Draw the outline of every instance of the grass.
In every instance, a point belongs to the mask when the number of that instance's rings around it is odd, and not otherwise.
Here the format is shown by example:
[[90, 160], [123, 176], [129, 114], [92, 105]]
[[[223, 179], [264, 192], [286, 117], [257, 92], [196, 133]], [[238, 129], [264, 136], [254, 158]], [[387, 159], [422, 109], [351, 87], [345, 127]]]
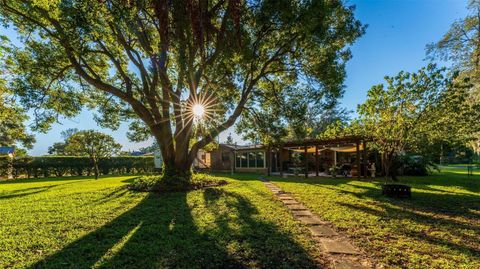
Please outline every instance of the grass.
[[272, 181], [285, 190], [291, 192], [308, 207], [351, 237], [355, 242], [388, 268], [480, 268], [480, 173], [470, 177], [454, 168], [449, 168], [430, 176], [401, 178], [401, 182], [412, 186], [412, 198], [402, 200], [381, 196], [381, 181], [360, 181], [352, 179], [337, 179], [317, 178], [313, 179], [297, 178], [272, 178]]
[[[161, 194], [130, 192], [125, 187], [134, 177], [103, 177], [98, 180], [88, 177], [21, 180], [0, 183], [0, 268], [223, 268], [243, 268], [247, 267], [268, 268], [303, 268], [314, 267], [325, 262], [308, 233], [267, 190], [255, 175], [238, 175], [233, 178], [225, 175], [217, 175], [217, 179], [226, 179], [229, 184], [220, 187], [184, 192]], [[293, 193], [300, 201], [348, 235], [374, 258], [388, 268], [480, 268], [480, 175], [469, 176], [455, 168], [447, 167], [433, 176], [400, 178], [402, 182], [412, 185], [413, 198], [402, 200], [384, 197], [380, 193], [381, 181], [360, 181], [352, 179], [302, 178], [271, 178], [282, 188]]]
[[[468, 164], [464, 164], [466, 165], [445, 165], [439, 166], [440, 171], [444, 173], [464, 174], [468, 174], [468, 170], [467, 168]], [[480, 168], [475, 165], [472, 165], [472, 174], [475, 175], [480, 175]]]
[[53, 179], [20, 180], [0, 183], [0, 268], [196, 268], [240, 268], [251, 267], [274, 268], [305, 268], [317, 266], [322, 260], [311, 238], [305, 236], [305, 230], [291, 216], [279, 201], [275, 200], [262, 184], [253, 175], [245, 175], [226, 179], [230, 184], [221, 187], [185, 192], [163, 194], [141, 193], [129, 191], [124, 187], [134, 179], [130, 177], [106, 177], [95, 180], [89, 177]]

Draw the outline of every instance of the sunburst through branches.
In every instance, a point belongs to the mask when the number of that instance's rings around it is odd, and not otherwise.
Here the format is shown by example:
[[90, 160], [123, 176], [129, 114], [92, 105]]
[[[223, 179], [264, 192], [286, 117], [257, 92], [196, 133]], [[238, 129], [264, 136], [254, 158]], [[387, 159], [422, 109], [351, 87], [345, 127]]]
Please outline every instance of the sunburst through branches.
[[187, 103], [187, 108], [185, 113], [188, 120], [194, 120], [198, 124], [202, 123], [206, 123], [206, 121], [213, 120], [214, 113], [216, 109], [215, 108], [215, 98], [211, 95], [206, 94], [204, 95], [197, 95], [190, 99]]

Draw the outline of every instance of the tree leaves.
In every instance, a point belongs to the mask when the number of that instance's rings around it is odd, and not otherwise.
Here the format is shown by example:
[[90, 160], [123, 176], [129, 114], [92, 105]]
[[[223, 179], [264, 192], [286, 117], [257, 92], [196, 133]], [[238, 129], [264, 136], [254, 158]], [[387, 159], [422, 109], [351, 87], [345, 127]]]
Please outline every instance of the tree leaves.
[[[307, 84], [312, 89], [308, 97], [319, 102], [327, 97], [333, 100], [341, 96], [345, 74], [344, 65], [351, 55], [347, 47], [364, 32], [364, 28], [353, 14], [353, 8], [344, 6], [341, 1], [293, 1], [289, 0], [227, 1], [167, 1], [133, 0], [127, 4], [122, 0], [96, 1], [92, 0], [50, 1], [5, 0], [0, 3], [0, 17], [4, 23], [17, 28], [25, 46], [10, 53], [16, 64], [15, 77], [10, 84], [25, 106], [39, 111], [35, 114], [38, 130], [45, 130], [55, 121], [58, 114], [70, 117], [78, 113], [83, 106], [97, 109], [104, 115], [95, 117], [102, 125], [115, 128], [121, 120], [141, 120], [142, 124], [134, 123], [132, 130], [142, 133], [146, 127], [157, 140], [168, 163], [187, 163], [193, 160], [198, 150], [211, 142], [221, 132], [233, 125], [245, 109], [256, 110], [260, 99], [276, 92], [283, 97], [294, 96]], [[198, 130], [188, 113], [188, 104], [199, 96], [212, 96], [216, 101], [212, 106], [215, 115], [204, 121], [200, 139], [191, 139]], [[292, 112], [297, 104], [285, 102]], [[147, 137], [140, 134], [130, 136], [138, 139]], [[268, 85], [272, 82], [277, 85], [273, 88]]]

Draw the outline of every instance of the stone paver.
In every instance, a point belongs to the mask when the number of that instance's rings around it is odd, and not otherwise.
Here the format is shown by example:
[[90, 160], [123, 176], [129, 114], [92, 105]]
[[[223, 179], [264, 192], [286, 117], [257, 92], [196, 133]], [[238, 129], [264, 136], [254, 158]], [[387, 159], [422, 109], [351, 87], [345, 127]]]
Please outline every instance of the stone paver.
[[298, 217], [297, 219], [304, 224], [309, 225], [321, 225], [325, 223], [323, 222], [317, 218], [312, 216], [307, 216], [305, 217]]
[[[284, 191], [275, 185], [265, 180], [264, 181], [265, 186], [289, 209], [290, 209], [295, 219], [298, 220], [307, 226], [312, 235], [320, 242], [323, 247], [322, 250], [326, 255], [335, 269], [363, 269], [372, 268], [372, 264], [371, 261], [355, 249], [354, 246], [349, 243], [347, 239], [340, 235], [327, 225], [330, 224], [321, 220], [307, 208], [292, 197], [289, 193]], [[366, 263], [368, 266], [364, 266]]]
[[295, 201], [295, 199], [291, 197], [287, 196], [280, 196], [279, 194], [278, 198], [279, 200], [286, 201]]
[[300, 210], [296, 211], [292, 211], [293, 215], [296, 217], [309, 216], [313, 216], [313, 214], [308, 210]]
[[300, 204], [293, 204], [289, 205], [286, 205], [286, 207], [293, 211], [307, 210], [308, 209], [304, 206]]
[[282, 202], [286, 205], [299, 205], [300, 203], [294, 200], [282, 200]]
[[343, 241], [339, 241], [328, 239], [322, 238], [320, 240], [326, 251], [330, 253], [351, 254], [360, 254], [350, 243]]
[[312, 226], [308, 227], [308, 228], [313, 235], [316, 236], [331, 236], [338, 235], [334, 230], [329, 227], [324, 225], [319, 225], [321, 226]]

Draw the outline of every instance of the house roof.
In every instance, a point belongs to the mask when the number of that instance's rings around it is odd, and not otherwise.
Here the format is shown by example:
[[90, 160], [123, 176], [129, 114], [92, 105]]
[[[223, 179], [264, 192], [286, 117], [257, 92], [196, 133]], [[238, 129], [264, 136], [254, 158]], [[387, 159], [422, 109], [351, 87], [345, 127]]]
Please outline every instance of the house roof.
[[317, 146], [342, 145], [354, 143], [359, 143], [363, 141], [370, 141], [371, 139], [367, 137], [359, 136], [343, 136], [345, 137], [327, 138], [312, 139], [294, 140], [284, 141], [276, 144], [276, 146], [289, 147], [295, 147], [314, 146], [319, 145]]
[[15, 150], [15, 147], [9, 147], [4, 146], [0, 147], [0, 155], [4, 155], [13, 154]]
[[[371, 138], [367, 137], [359, 136], [344, 136], [342, 137], [313, 139], [309, 138], [301, 140], [290, 140], [284, 141], [277, 143], [272, 144], [271, 147], [296, 148], [301, 148], [302, 153], [304, 151], [303, 147], [312, 147], [317, 146], [330, 147], [351, 146], [357, 143], [361, 144], [361, 142], [371, 141]], [[222, 146], [227, 147], [233, 150], [242, 150], [261, 149], [266, 147], [266, 145], [259, 144], [247, 145], [221, 144], [219, 145]], [[359, 145], [362, 149], [363, 149], [363, 145]], [[347, 149], [345, 152], [350, 152]]]
[[243, 145], [225, 144], [220, 144], [220, 146], [222, 146], [230, 148], [236, 150], [242, 150], [255, 149], [264, 148], [264, 145], [259, 144], [249, 145]]

